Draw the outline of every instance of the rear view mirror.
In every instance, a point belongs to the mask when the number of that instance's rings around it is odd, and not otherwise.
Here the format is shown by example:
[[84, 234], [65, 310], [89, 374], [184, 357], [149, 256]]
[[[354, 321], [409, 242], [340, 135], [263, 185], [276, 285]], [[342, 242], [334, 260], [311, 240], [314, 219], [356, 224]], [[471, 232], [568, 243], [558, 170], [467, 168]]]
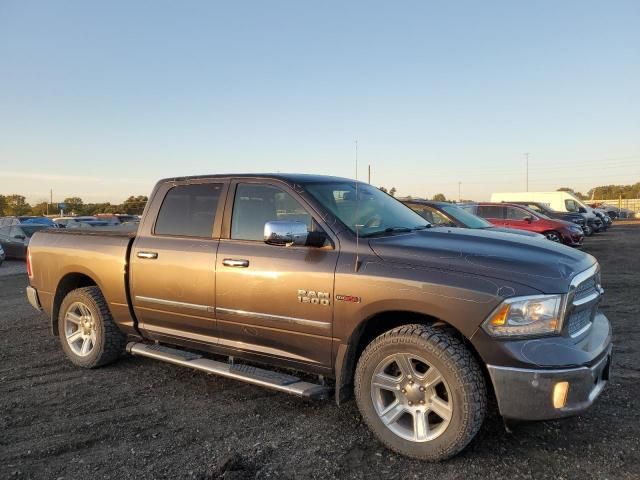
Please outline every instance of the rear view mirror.
[[265, 223], [264, 230], [264, 242], [271, 245], [286, 246], [305, 246], [307, 242], [308, 233], [306, 224], [298, 221], [270, 221]]

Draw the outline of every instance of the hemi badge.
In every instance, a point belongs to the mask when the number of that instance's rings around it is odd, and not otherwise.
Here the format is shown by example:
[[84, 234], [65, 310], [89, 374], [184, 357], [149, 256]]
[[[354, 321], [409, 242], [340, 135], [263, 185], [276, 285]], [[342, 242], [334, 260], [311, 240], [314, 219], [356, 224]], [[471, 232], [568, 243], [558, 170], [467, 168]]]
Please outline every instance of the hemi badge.
[[345, 295], [336, 295], [335, 298], [337, 301], [341, 301], [353, 303], [359, 303], [361, 302], [361, 298], [357, 296]]

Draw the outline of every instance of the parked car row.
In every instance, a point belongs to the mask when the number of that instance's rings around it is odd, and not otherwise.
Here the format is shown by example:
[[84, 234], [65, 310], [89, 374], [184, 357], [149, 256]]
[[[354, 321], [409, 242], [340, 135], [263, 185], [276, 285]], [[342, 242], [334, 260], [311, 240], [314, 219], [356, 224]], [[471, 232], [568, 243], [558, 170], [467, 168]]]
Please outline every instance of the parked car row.
[[414, 210], [434, 226], [471, 228], [476, 229], [490, 229], [502, 232], [543, 236], [552, 241], [579, 248], [583, 243], [584, 237], [599, 232], [605, 231], [612, 225], [612, 219], [606, 210], [585, 205], [569, 192], [521, 192], [492, 194], [492, 202], [485, 202], [457, 204], [424, 200], [405, 200], [404, 203]]
[[121, 227], [126, 230], [135, 229], [139, 222], [139, 217], [132, 215], [114, 215], [110, 215], [62, 217], [54, 218], [31, 216], [12, 216], [0, 218], [0, 266], [6, 257], [20, 259], [25, 259], [28, 245], [33, 234], [37, 231], [48, 228], [89, 229], [97, 227]]

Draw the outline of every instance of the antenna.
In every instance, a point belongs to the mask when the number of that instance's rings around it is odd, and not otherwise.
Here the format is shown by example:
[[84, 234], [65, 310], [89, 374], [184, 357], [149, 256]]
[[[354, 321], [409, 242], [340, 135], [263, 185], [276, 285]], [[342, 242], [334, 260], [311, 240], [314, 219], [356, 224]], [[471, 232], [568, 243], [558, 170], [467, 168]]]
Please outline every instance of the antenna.
[[355, 143], [355, 191], [356, 199], [355, 218], [356, 240], [356, 257], [354, 267], [354, 272], [357, 272], [359, 268], [359, 227], [358, 223], [359, 217], [359, 205], [358, 182], [358, 141], [356, 138]]
[[526, 180], [526, 190], [528, 193], [529, 189], [529, 153], [524, 153], [525, 159]]

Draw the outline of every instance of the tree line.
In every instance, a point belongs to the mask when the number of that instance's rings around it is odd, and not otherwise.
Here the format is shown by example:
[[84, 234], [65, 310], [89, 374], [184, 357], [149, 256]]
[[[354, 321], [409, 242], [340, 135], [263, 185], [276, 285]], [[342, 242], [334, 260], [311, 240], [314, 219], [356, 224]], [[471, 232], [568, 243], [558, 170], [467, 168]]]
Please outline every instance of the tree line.
[[[140, 195], [138, 196], [129, 196], [122, 204], [113, 204], [109, 202], [99, 203], [85, 203], [80, 197], [71, 197], [65, 198], [63, 202], [65, 215], [95, 215], [101, 213], [113, 213], [141, 215], [148, 200], [147, 196]], [[15, 194], [10, 195], [0, 195], [0, 216], [26, 216], [30, 215], [39, 216], [60, 214], [60, 209], [58, 203], [51, 204], [47, 202], [40, 202], [33, 205], [29, 204], [24, 196]]]

